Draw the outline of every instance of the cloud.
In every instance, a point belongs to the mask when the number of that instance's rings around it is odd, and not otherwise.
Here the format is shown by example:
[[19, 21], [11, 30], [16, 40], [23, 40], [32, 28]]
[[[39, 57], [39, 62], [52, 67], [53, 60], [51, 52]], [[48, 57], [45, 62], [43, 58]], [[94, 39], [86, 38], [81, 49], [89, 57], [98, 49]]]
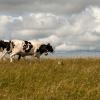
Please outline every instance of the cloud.
[[96, 34], [88, 33], [89, 32], [85, 33], [84, 32], [83, 36], [79, 36], [79, 40], [82, 42], [89, 43], [89, 41], [92, 45], [92, 42], [98, 41], [100, 39]]
[[75, 45], [68, 45], [64, 43], [60, 45], [55, 48], [57, 51], [64, 51], [77, 50], [81, 48]]
[[0, 18], [0, 37], [1, 39], [7, 36], [8, 36], [10, 35], [5, 33], [7, 33], [7, 27], [6, 29], [7, 24], [11, 21], [12, 17], [11, 16], [1, 15]]
[[0, 15], [0, 29], [3, 30], [4, 30], [4, 29], [8, 22], [9, 23], [11, 19], [11, 17], [9, 16], [2, 15], [1, 17]]
[[61, 44], [59, 44], [56, 48], [56, 50], [66, 50], [64, 51], [73, 50], [94, 50], [98, 49], [99, 51], [100, 45], [98, 44], [100, 41], [100, 29], [99, 31], [100, 23], [100, 15], [98, 13], [100, 12], [100, 8], [98, 7], [90, 6], [80, 13], [76, 14], [74, 14], [68, 18], [66, 18], [65, 22], [61, 27], [56, 30], [55, 35], [61, 40], [59, 40]]
[[79, 13], [80, 12], [87, 7], [91, 5], [96, 6], [94, 5], [100, 6], [100, 1], [96, 0], [92, 1], [94, 0], [0, 0], [0, 12], [2, 13], [16, 15], [21, 15], [26, 14], [30, 12], [40, 13], [40, 12], [44, 13], [48, 13], [48, 12], [61, 15], [66, 15], [67, 13], [67, 15], [75, 13]]
[[55, 14], [49, 13], [32, 13], [26, 16], [22, 16], [14, 17], [13, 16], [12, 23], [9, 23], [13, 26], [10, 26], [16, 29], [18, 28], [19, 29], [26, 29], [27, 27], [27, 29], [42, 30], [49, 30], [47, 29], [51, 30], [55, 29], [59, 27], [63, 24], [63, 20], [62, 17], [54, 15]]
[[64, 23], [64, 19], [65, 21], [64, 17], [60, 16], [57, 16], [51, 13], [29, 13], [29, 15], [25, 15], [16, 17], [11, 17], [10, 21], [7, 23], [5, 24], [7, 24], [5, 28], [7, 29], [7, 33], [10, 33], [10, 37], [7, 38], [10, 38], [26, 39], [31, 39], [44, 38], [49, 36], [55, 33], [55, 30], [62, 26]]
[[60, 38], [55, 35], [51, 35], [45, 38], [42, 38], [41, 40], [41, 38], [37, 40], [44, 42], [50, 43], [55, 47], [63, 42], [61, 42], [62, 40]]
[[79, 50], [99, 50], [100, 46], [99, 44], [100, 42], [100, 16], [99, 11], [100, 13], [100, 8], [96, 6], [89, 6], [82, 11], [78, 13], [69, 15], [68, 16], [53, 14], [55, 13], [32, 13], [32, 12], [26, 15], [15, 16], [1, 15], [0, 18], [0, 37], [4, 39], [11, 39], [15, 38], [20, 39], [28, 39], [26, 40], [36, 39], [40, 41], [50, 42], [55, 48], [55, 49], [60, 51]]

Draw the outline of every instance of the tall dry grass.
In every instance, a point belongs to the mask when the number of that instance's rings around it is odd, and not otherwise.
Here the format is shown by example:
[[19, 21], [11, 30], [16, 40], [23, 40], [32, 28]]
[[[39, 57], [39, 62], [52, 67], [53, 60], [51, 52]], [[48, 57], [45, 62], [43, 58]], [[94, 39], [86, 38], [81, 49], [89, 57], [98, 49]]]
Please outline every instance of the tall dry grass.
[[100, 100], [100, 59], [94, 58], [73, 58], [71, 59], [41, 59], [40, 61], [32, 60], [33, 61], [27, 60], [16, 61], [13, 63], [9, 63], [9, 61], [0, 61], [0, 100]]

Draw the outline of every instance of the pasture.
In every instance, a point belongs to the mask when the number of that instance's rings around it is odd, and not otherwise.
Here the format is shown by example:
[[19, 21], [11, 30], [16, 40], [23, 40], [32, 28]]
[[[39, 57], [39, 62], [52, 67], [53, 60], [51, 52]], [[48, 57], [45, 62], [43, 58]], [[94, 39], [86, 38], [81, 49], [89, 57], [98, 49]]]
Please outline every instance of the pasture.
[[42, 59], [39, 61], [35, 60], [29, 61], [31, 60], [26, 60], [16, 61], [12, 63], [9, 63], [9, 61], [0, 61], [0, 100], [99, 100], [100, 98], [100, 59], [98, 58], [67, 58], [65, 59]]

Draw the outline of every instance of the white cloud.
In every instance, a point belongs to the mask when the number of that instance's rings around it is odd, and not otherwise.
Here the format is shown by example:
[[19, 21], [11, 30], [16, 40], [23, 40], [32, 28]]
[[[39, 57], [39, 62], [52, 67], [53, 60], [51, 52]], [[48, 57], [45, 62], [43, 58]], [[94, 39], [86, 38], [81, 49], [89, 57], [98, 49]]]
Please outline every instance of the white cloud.
[[81, 48], [75, 45], [70, 45], [63, 43], [65, 44], [62, 44], [56, 47], [55, 50], [60, 51], [64, 51], [77, 50]]
[[[75, 14], [73, 14], [70, 16], [62, 16], [56, 15], [52, 13], [30, 13], [26, 15], [14, 17], [12, 16], [0, 16], [0, 34], [7, 38], [9, 35], [10, 32], [11, 34], [10, 38], [31, 39], [37, 39], [41, 41], [49, 42], [56, 47], [56, 50], [75, 50], [79, 50], [79, 49], [83, 50], [90, 49], [88, 50], [99, 49], [100, 47], [99, 43], [100, 41], [100, 16], [99, 11], [100, 13], [100, 8], [98, 7], [90, 6], [83, 11], [79, 13]], [[6, 34], [3, 33], [5, 32]]]
[[1, 15], [0, 18], [0, 39], [7, 37], [5, 36], [9, 37], [9, 34], [7, 34], [8, 32], [7, 24], [11, 22], [12, 17], [11, 16]]
[[5, 28], [8, 22], [9, 23], [11, 20], [11, 16], [9, 16], [1, 15], [0, 18], [0, 31], [5, 31]]
[[[30, 28], [31, 27], [38, 29], [54, 29], [59, 27], [62, 23], [60, 21], [61, 17], [60, 19], [60, 16], [57, 16], [51, 13], [31, 13], [30, 16], [23, 16], [23, 19], [25, 24], [28, 23]], [[30, 26], [31, 25], [33, 26]]]
[[23, 21], [23, 17], [21, 16], [17, 16], [19, 17], [12, 17], [11, 23], [12, 21], [12, 23], [17, 20], [19, 21]]
[[82, 42], [87, 42], [85, 43], [90, 42], [91, 42], [91, 45], [93, 41], [94, 42], [100, 40], [100, 36], [99, 38], [96, 34], [88, 33], [88, 32], [79, 37], [79, 40]]
[[[73, 50], [77, 49], [76, 50], [80, 49], [83, 50], [88, 50], [86, 49], [90, 50], [99, 49], [99, 47], [100, 47], [98, 43], [100, 42], [100, 19], [99, 21], [100, 15], [98, 14], [97, 16], [97, 13], [99, 13], [100, 8], [91, 6], [85, 9], [85, 10], [78, 14], [75, 14], [70, 17], [65, 19], [65, 23], [59, 28], [56, 31], [55, 35], [58, 37], [59, 37], [59, 41], [58, 47], [57, 45], [56, 50]], [[63, 44], [59, 45], [61, 43]], [[48, 39], [49, 41], [49, 38]], [[69, 43], [71, 44], [68, 44]]]
[[[36, 35], [37, 32], [33, 30], [29, 30], [25, 29], [26, 30], [15, 31], [14, 36], [16, 34], [17, 35], [21, 35], [25, 36], [32, 35]], [[12, 35], [13, 35], [13, 34], [12, 33]]]
[[60, 38], [55, 35], [50, 35], [50, 36], [45, 38], [39, 39], [37, 40], [44, 42], [50, 43], [54, 46], [56, 47], [58, 45], [62, 43]]

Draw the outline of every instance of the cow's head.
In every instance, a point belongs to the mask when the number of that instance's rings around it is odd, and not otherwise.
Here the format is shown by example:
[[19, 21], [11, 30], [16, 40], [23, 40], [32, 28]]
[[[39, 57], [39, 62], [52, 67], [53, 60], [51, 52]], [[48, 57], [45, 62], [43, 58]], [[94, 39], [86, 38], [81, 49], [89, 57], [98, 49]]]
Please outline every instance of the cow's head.
[[54, 51], [52, 46], [51, 46], [49, 42], [46, 46], [46, 44], [42, 44], [37, 51], [38, 52], [41, 54], [45, 53], [43, 54], [48, 55], [48, 52], [52, 53]]
[[48, 52], [52, 52], [50, 53], [54, 52], [54, 50], [52, 46], [51, 46], [49, 42], [47, 45], [47, 48]]

